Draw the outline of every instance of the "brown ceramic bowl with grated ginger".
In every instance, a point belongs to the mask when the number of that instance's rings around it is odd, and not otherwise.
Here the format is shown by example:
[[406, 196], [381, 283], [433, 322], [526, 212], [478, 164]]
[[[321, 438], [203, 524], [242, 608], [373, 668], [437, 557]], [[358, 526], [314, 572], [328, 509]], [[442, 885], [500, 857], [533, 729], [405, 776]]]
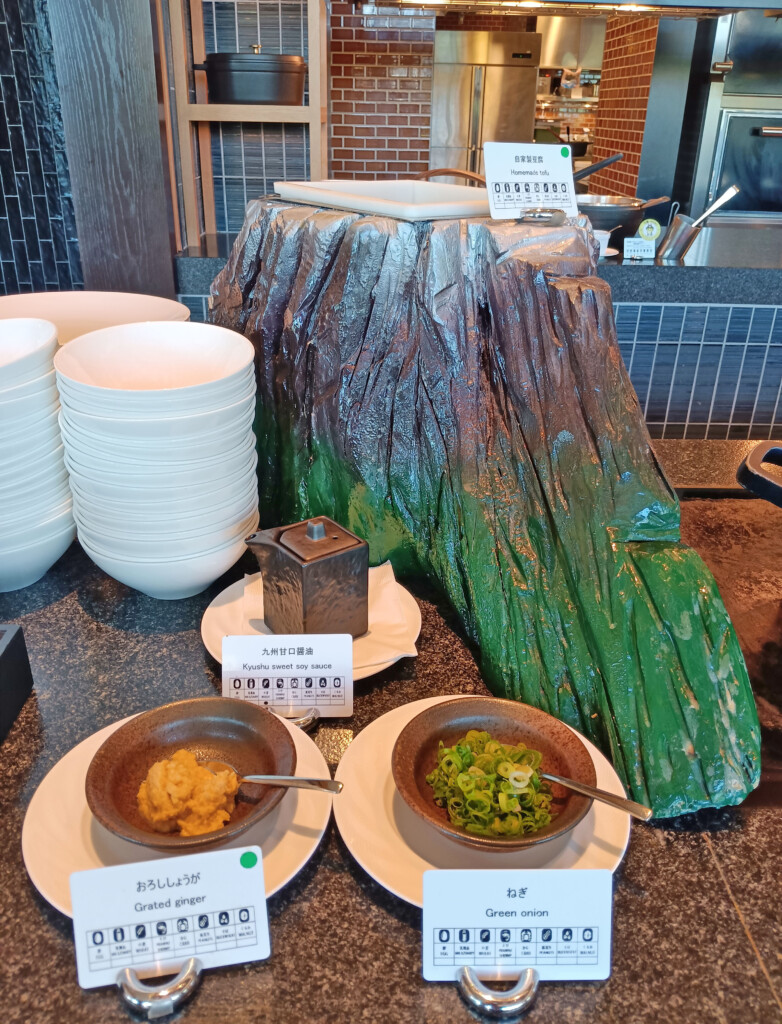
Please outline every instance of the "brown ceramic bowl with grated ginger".
[[230, 765], [239, 775], [262, 774], [294, 775], [296, 765], [296, 752], [293, 738], [280, 718], [266, 709], [237, 700], [218, 697], [205, 697], [171, 703], [136, 716], [115, 731], [96, 752], [88, 769], [85, 785], [87, 802], [97, 821], [116, 836], [134, 843], [171, 852], [197, 849], [236, 837], [257, 823], [275, 808], [287, 791], [279, 787], [243, 785], [228, 822], [220, 830], [192, 836], [157, 832], [140, 814], [137, 797], [139, 789], [153, 763], [170, 758], [179, 749], [191, 750], [200, 762], [220, 761]]

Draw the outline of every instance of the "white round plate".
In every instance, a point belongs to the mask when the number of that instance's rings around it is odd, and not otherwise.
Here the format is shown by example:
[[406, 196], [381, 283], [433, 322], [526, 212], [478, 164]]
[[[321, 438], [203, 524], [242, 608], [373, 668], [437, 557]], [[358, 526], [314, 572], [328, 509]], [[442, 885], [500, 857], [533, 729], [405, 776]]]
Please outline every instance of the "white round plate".
[[[106, 831], [94, 818], [87, 805], [85, 793], [85, 776], [92, 758], [103, 741], [129, 718], [108, 726], [85, 739], [61, 759], [42, 780], [29, 805], [22, 828], [22, 854], [27, 871], [34, 886], [49, 903], [64, 914], [72, 916], [69, 880], [71, 872], [128, 863], [162, 859], [177, 855], [127, 842]], [[291, 880], [305, 865], [316, 850], [328, 824], [333, 798], [328, 794], [290, 789], [275, 809], [252, 828], [228, 843], [215, 843], [213, 849], [228, 849], [257, 844], [262, 849], [266, 897], [271, 896]], [[286, 724], [294, 740], [297, 756], [297, 773], [306, 777], [330, 778], [328, 766], [314, 742], [297, 727]]]
[[607, 247], [603, 254], [603, 258], [614, 257], [619, 255], [619, 250], [612, 247]]
[[[205, 610], [201, 624], [202, 641], [208, 651], [216, 661], [222, 662], [222, 637], [230, 635], [268, 635], [272, 632], [258, 619], [246, 621], [243, 612], [243, 604], [245, 581], [255, 581], [261, 574], [257, 573], [237, 581], [219, 594]], [[366, 655], [365, 635], [353, 641], [354, 663], [353, 679], [357, 681], [382, 671], [391, 666], [405, 654], [381, 663], [368, 665], [362, 660]], [[417, 640], [421, 627], [421, 615], [419, 605], [406, 589], [397, 583], [398, 595], [411, 642]]]
[[[630, 815], [595, 801], [585, 818], [556, 847], [554, 839], [525, 851], [502, 853], [476, 850], [447, 838], [423, 822], [398, 795], [391, 772], [391, 759], [394, 742], [405, 725], [423, 710], [454, 696], [426, 698], [401, 706], [373, 721], [350, 743], [337, 768], [335, 777], [344, 783], [344, 789], [334, 806], [335, 822], [352, 856], [373, 879], [393, 894], [414, 905], [422, 907], [422, 879], [424, 871], [432, 869], [570, 868], [615, 870], [624, 856], [630, 836]], [[608, 760], [582, 735], [596, 768], [597, 786], [624, 797], [623, 786]]]

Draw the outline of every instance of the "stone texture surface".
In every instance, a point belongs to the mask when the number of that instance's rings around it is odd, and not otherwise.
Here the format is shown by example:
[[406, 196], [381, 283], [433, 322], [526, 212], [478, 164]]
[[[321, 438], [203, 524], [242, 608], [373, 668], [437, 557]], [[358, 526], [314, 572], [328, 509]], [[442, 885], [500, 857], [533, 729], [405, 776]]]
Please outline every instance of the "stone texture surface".
[[703, 562], [679, 544], [679, 508], [652, 455], [641, 409], [620, 357], [607, 286], [592, 275], [595, 252], [581, 220], [556, 227], [468, 218], [415, 223], [265, 199], [248, 203], [244, 225], [225, 268], [212, 285], [211, 322], [242, 331], [256, 349], [258, 472], [262, 526], [329, 515], [366, 540], [374, 564], [390, 558], [399, 574], [424, 573], [444, 591], [479, 650], [482, 676], [493, 693], [540, 707], [583, 733], [613, 760], [622, 782], [659, 817], [739, 803], [759, 778], [759, 731], [754, 705], [735, 635]]
[[[541, 1024], [651, 1024], [675, 1019], [683, 1024], [778, 1024], [782, 1019], [782, 985], [779, 869], [782, 834], [782, 699], [778, 676], [782, 651], [782, 512], [758, 500], [685, 501], [682, 532], [713, 570], [737, 628], [759, 701], [764, 743], [763, 782], [743, 805], [633, 828], [628, 854], [615, 879], [613, 973], [606, 983], [544, 984], [528, 1020]], [[0, 951], [0, 986], [5, 1024], [79, 1022], [102, 1024], [129, 1019], [112, 988], [84, 993], [76, 982], [71, 922], [42, 901], [25, 875], [19, 841], [26, 806], [43, 775], [79, 740], [118, 718], [173, 699], [218, 692], [218, 668], [202, 647], [198, 628], [204, 608], [220, 589], [254, 566], [241, 563], [203, 595], [181, 602], [155, 602], [109, 579], [74, 545], [40, 584], [0, 598], [0, 620], [23, 624], [36, 687], [0, 751]], [[332, 826], [309, 866], [269, 904], [273, 951], [269, 962], [208, 972], [198, 995], [175, 1019], [208, 1024], [221, 1020], [262, 1024], [370, 1022], [394, 1024], [464, 1024], [475, 1019], [450, 985], [423, 983], [420, 974], [420, 912], [394, 898], [363, 873]], [[333, 766], [351, 737], [380, 714], [418, 697], [450, 693], [485, 693], [471, 649], [451, 612], [441, 608], [426, 585], [413, 586], [424, 617], [418, 655], [358, 684], [354, 718], [320, 726], [314, 737]]]

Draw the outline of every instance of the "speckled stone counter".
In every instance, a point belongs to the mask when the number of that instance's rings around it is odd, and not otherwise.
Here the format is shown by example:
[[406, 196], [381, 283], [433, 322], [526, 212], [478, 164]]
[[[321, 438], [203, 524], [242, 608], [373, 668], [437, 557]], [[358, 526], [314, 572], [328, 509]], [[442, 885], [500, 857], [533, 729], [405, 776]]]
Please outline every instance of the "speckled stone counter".
[[[765, 224], [732, 224], [716, 223], [703, 229], [683, 263], [645, 261], [624, 263], [621, 256], [600, 261], [597, 270], [598, 276], [611, 285], [614, 302], [679, 303], [774, 304], [782, 303], [782, 226]], [[202, 244], [179, 253], [175, 260], [176, 293], [187, 296], [207, 296], [212, 281], [223, 268], [231, 248], [233, 237], [223, 234], [205, 238]]]
[[[761, 786], [743, 806], [645, 826], [634, 825], [628, 854], [615, 879], [613, 974], [603, 983], [544, 984], [528, 1019], [539, 1024], [629, 1024], [668, 1021], [697, 1024], [769, 1024], [782, 1020], [782, 927], [780, 874], [782, 838], [782, 511], [758, 500], [692, 500], [683, 505], [683, 533], [715, 573], [745, 651], [764, 730], [764, 774]], [[36, 687], [0, 751], [2, 858], [0, 862], [0, 986], [5, 1024], [84, 1021], [96, 1024], [129, 1019], [113, 989], [84, 992], [77, 986], [70, 920], [48, 906], [29, 883], [21, 859], [20, 836], [25, 810], [42, 776], [78, 741], [117, 719], [173, 699], [218, 692], [219, 668], [202, 647], [198, 626], [204, 609], [219, 590], [253, 565], [245, 561], [201, 596], [173, 603], [151, 600], [109, 579], [74, 545], [39, 585], [0, 597], [0, 621], [23, 624]], [[356, 864], [332, 826], [308, 867], [269, 904], [273, 955], [268, 962], [207, 972], [197, 997], [174, 1018], [195, 1022], [320, 1022], [338, 1024], [348, 1021], [453, 1024], [475, 1020], [451, 985], [424, 984], [420, 976], [420, 912], [380, 889]], [[432, 593], [412, 584], [423, 614], [418, 656], [358, 684], [353, 719], [321, 725], [313, 736], [333, 768], [351, 737], [378, 715], [412, 699], [446, 693], [485, 692], [470, 649]]]

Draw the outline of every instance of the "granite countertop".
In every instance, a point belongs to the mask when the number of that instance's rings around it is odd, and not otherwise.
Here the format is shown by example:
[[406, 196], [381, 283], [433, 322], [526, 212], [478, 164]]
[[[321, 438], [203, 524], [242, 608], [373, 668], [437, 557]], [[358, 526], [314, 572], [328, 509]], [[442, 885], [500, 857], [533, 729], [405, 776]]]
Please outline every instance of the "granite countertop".
[[[613, 973], [608, 982], [544, 984], [527, 1019], [538, 1024], [677, 1021], [695, 1024], [769, 1024], [782, 1020], [782, 919], [779, 913], [779, 851], [782, 846], [782, 616], [782, 511], [763, 502], [728, 499], [683, 502], [683, 535], [704, 557], [717, 578], [746, 655], [763, 725], [764, 765], [762, 786], [739, 808], [705, 811], [680, 819], [633, 826], [629, 851], [615, 878]], [[198, 626], [205, 607], [226, 583], [253, 569], [247, 558], [203, 595], [171, 603], [151, 600], [106, 577], [75, 544], [40, 583], [17, 593], [0, 595], [0, 621], [23, 624], [36, 687], [0, 751], [3, 811], [0, 826], [4, 855], [0, 863], [0, 972], [4, 1022], [123, 1021], [129, 1017], [112, 988], [82, 992], [76, 981], [71, 921], [47, 905], [27, 880], [19, 840], [25, 809], [42, 776], [78, 741], [119, 718], [171, 700], [218, 692], [219, 668], [202, 647]], [[420, 974], [420, 912], [383, 890], [357, 866], [332, 825], [308, 867], [269, 903], [273, 956], [268, 962], [206, 972], [200, 992], [176, 1017], [191, 1022], [373, 1022], [457, 1024], [475, 1019], [451, 985], [423, 983]], [[410, 585], [423, 611], [419, 655], [358, 684], [353, 719], [320, 725], [313, 737], [333, 768], [353, 735], [383, 712], [426, 695], [485, 692], [471, 649], [454, 620], [424, 585]]]
[[[614, 302], [718, 303], [770, 305], [782, 303], [782, 223], [739, 221], [723, 218], [712, 220], [700, 233], [683, 263], [675, 261], [651, 261], [625, 262], [619, 257], [603, 260], [598, 264], [597, 275], [611, 284]], [[176, 292], [185, 295], [207, 295], [212, 281], [223, 268], [230, 252], [234, 236], [226, 233], [205, 237], [200, 245], [187, 248], [175, 257]]]

